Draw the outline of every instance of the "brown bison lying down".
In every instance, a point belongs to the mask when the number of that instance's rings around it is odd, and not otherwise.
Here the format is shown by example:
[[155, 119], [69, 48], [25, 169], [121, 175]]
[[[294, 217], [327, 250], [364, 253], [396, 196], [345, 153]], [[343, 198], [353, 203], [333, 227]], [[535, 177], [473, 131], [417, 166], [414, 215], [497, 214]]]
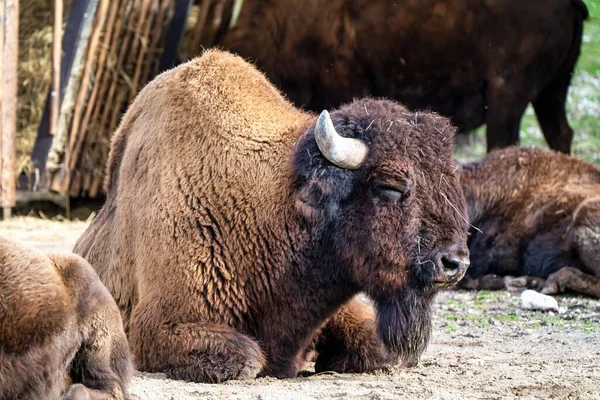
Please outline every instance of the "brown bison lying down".
[[546, 152], [536, 149], [510, 148], [505, 150], [492, 152], [482, 161], [464, 165], [461, 169], [461, 181], [467, 201], [470, 220], [481, 232], [472, 230], [469, 242], [471, 265], [461, 285], [473, 288], [488, 288], [503, 286], [497, 275], [527, 276], [525, 280], [548, 294], [571, 291], [600, 298], [600, 170], [595, 166], [578, 159], [554, 152]]
[[133, 370], [128, 346], [118, 309], [114, 301], [89, 264], [77, 255], [45, 255], [34, 249], [0, 238], [0, 400], [16, 399], [27, 400], [52, 399], [120, 399], [127, 398], [126, 386]]
[[449, 117], [464, 133], [486, 123], [488, 149], [507, 146], [518, 142], [521, 116], [528, 104], [532, 103], [546, 139], [552, 149], [569, 153], [573, 134], [565, 114], [565, 101], [573, 70], [579, 54], [584, 20], [589, 14], [582, 0], [492, 0], [332, 0], [322, 1], [254, 0], [243, 2], [238, 20], [218, 45], [253, 61], [298, 106], [317, 111], [352, 101], [354, 97], [370, 96], [391, 98], [401, 102], [412, 110], [429, 108]]
[[[411, 113], [395, 102], [366, 99], [318, 117], [295, 108], [252, 66], [232, 54], [214, 51], [156, 77], [139, 95], [126, 114], [113, 139], [106, 180], [107, 202], [74, 250], [90, 261], [119, 304], [137, 366], [144, 371], [164, 371], [172, 378], [214, 382], [265, 375], [293, 378], [303, 363], [307, 348], [328, 318], [343, 307], [320, 337], [318, 368], [363, 372], [399, 360], [413, 365], [426, 346], [430, 329], [430, 303], [437, 289], [460, 280], [468, 264], [466, 209], [452, 155], [453, 130], [447, 119], [430, 113]], [[376, 301], [377, 318], [352, 297], [363, 289]]]

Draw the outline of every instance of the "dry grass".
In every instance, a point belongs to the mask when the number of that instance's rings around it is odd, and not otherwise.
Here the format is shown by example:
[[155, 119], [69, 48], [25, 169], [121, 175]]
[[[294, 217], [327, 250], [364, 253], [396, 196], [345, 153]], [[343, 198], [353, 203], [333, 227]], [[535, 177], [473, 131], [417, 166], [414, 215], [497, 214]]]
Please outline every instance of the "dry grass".
[[[20, 8], [19, 25], [20, 23], [19, 41], [18, 92], [17, 125], [17, 173], [30, 172], [30, 155], [33, 148], [48, 92], [51, 79], [52, 15], [52, 9], [48, 6], [53, 3], [46, 0], [29, 0]], [[68, 16], [71, 0], [65, 0], [64, 15], [65, 21]]]
[[76, 240], [80, 237], [91, 221], [69, 221], [62, 218], [49, 219], [27, 216], [23, 216], [4, 221], [0, 221], [0, 236], [11, 239], [20, 241], [46, 251], [70, 251]]

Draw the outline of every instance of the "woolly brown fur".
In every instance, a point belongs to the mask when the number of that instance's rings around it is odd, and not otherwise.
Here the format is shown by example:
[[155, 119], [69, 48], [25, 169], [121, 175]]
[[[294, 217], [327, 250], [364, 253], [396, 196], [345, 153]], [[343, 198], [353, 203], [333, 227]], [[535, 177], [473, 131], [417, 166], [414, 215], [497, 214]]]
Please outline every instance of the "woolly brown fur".
[[489, 274], [518, 276], [523, 275], [544, 278], [536, 280], [538, 286], [547, 293], [572, 291], [600, 298], [600, 170], [595, 166], [581, 160], [558, 153], [526, 148], [509, 148], [490, 153], [484, 160], [464, 165], [461, 169], [461, 181], [467, 201], [471, 223], [482, 231], [471, 230], [469, 245], [471, 256], [471, 266], [462, 285], [477, 287], [477, 282], [469, 282], [469, 278], [481, 279]]
[[238, 20], [220, 44], [225, 49], [251, 60], [297, 105], [316, 111], [341, 105], [363, 96], [379, 96], [397, 100], [411, 109], [431, 109], [451, 118], [460, 131], [467, 132], [486, 123], [488, 150], [518, 143], [520, 118], [528, 104], [532, 103], [544, 134], [551, 148], [569, 153], [573, 134], [565, 113], [566, 94], [580, 49], [584, 20], [589, 14], [582, 0], [538, 0], [523, 2], [511, 0], [407, 0], [399, 1], [377, 0], [254, 0], [244, 2]]
[[111, 296], [99, 280], [92, 267], [80, 257], [73, 255], [43, 254], [32, 248], [0, 238], [0, 400], [17, 399], [30, 400], [49, 399], [126, 399], [128, 385], [133, 369], [127, 342], [118, 310]]

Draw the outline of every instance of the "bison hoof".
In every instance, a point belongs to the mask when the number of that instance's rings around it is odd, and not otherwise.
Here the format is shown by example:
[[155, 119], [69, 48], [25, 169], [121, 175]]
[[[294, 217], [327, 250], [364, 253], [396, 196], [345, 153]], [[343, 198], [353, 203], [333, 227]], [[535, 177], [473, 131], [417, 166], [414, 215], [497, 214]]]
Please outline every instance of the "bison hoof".
[[70, 386], [66, 390], [61, 397], [61, 400], [91, 400], [94, 398], [90, 394], [90, 392], [84, 385], [80, 384], [74, 384]]
[[340, 373], [347, 373], [351, 372], [358, 373], [368, 372], [386, 368], [397, 362], [389, 354], [386, 350], [381, 340], [375, 335], [359, 338], [350, 348], [342, 348], [337, 346], [321, 349], [315, 363], [315, 372], [332, 371]]
[[265, 362], [263, 354], [258, 344], [252, 339], [240, 335], [236, 341], [231, 341], [225, 342], [216, 348], [192, 352], [189, 357], [187, 365], [173, 366], [167, 369], [166, 374], [168, 378], [198, 382], [214, 383], [218, 383], [230, 380], [235, 380], [251, 379], [256, 377], [264, 367]]
[[549, 295], [558, 294], [560, 291], [557, 284], [553, 282], [547, 282], [544, 287], [541, 291], [542, 294]]
[[564, 267], [559, 270], [549, 275], [546, 281], [542, 290], [542, 293], [547, 295], [556, 294], [564, 292], [566, 287], [568, 287], [568, 282], [571, 276], [579, 272], [579, 271], [574, 268], [570, 267]]

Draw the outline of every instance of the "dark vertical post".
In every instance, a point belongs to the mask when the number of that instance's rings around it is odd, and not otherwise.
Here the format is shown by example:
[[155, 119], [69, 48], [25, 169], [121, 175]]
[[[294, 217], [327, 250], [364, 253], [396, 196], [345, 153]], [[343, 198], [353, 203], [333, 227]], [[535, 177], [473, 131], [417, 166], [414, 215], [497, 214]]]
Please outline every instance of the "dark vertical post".
[[180, 43], [185, 31], [186, 23], [193, 0], [175, 0], [175, 8], [173, 17], [170, 24], [161, 61], [160, 66], [160, 72], [164, 71], [173, 67], [177, 64], [177, 61]]
[[[61, 60], [60, 83], [61, 88], [60, 93], [60, 104], [62, 102], [72, 69], [82, 33], [88, 20], [92, 18], [96, 8], [97, 0], [77, 0], [72, 2], [67, 24], [62, 40], [62, 48], [64, 49]], [[36, 140], [31, 156], [33, 167], [39, 171], [39, 176], [42, 181], [41, 185], [46, 186], [45, 168], [48, 154], [52, 144], [53, 137], [49, 132], [50, 110], [50, 95], [47, 100], [40, 123]], [[26, 187], [30, 182], [30, 177], [26, 176], [21, 177], [20, 185]]]

